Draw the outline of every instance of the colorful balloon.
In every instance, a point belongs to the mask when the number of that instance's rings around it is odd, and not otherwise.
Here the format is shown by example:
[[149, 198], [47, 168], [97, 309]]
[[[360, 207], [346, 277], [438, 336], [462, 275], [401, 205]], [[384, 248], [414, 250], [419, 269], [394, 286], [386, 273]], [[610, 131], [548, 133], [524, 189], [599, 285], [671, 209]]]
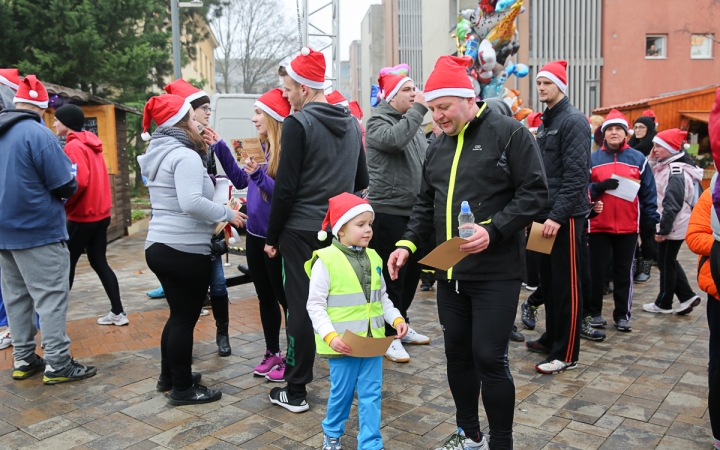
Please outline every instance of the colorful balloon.
[[409, 72], [410, 68], [407, 64], [400, 64], [393, 67], [387, 67], [380, 70], [379, 75], [381, 76], [387, 74], [391, 74], [409, 76]]
[[495, 10], [496, 12], [500, 12], [504, 11], [509, 8], [515, 4], [517, 0], [499, 0], [495, 6]]

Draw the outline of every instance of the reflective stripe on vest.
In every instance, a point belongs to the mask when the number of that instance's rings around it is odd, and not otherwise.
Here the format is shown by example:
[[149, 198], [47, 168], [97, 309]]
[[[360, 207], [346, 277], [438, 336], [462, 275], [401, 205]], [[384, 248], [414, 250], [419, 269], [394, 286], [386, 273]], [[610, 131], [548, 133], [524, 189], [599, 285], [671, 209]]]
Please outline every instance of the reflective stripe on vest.
[[[366, 249], [371, 265], [371, 285], [370, 302], [367, 301], [355, 271], [344, 253], [333, 245], [312, 253], [313, 257], [305, 265], [306, 272], [310, 275], [312, 266], [318, 257], [322, 260], [326, 267], [330, 276], [330, 287], [327, 300], [327, 312], [337, 333], [341, 335], [348, 330], [361, 336], [366, 336], [369, 327], [373, 337], [385, 337], [385, 323], [380, 297], [382, 267], [382, 260], [373, 249]], [[319, 354], [338, 354], [316, 332], [315, 337], [316, 349]]]

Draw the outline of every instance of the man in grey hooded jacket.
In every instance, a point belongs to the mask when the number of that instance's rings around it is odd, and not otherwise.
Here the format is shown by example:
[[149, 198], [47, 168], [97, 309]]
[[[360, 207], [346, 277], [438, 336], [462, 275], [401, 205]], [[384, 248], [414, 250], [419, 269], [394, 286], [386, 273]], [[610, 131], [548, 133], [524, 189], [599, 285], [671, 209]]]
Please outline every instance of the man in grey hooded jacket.
[[[427, 148], [427, 141], [421, 129], [423, 119], [428, 110], [422, 92], [416, 91], [413, 80], [406, 76], [387, 73], [378, 79], [384, 97], [367, 123], [366, 134], [366, 148], [370, 186], [368, 199], [375, 211], [374, 236], [369, 245], [386, 261], [396, 247], [396, 242], [401, 239], [420, 188], [423, 165]], [[403, 268], [395, 281], [390, 278], [385, 266], [384, 273], [388, 294], [394, 305], [401, 313], [405, 321], [409, 323], [407, 311], [414, 297], [421, 274], [418, 255]], [[409, 328], [407, 335], [401, 340], [395, 339], [385, 355], [394, 362], [408, 362], [410, 358], [401, 343], [418, 344], [428, 344], [430, 339]], [[397, 335], [392, 327], [386, 326], [386, 335]]]

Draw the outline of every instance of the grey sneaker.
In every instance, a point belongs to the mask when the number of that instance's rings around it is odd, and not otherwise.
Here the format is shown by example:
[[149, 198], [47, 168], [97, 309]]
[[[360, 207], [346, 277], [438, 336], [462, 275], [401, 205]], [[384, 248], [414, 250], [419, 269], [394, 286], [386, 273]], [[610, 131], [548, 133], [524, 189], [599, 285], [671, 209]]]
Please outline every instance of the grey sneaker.
[[527, 301], [527, 300], [521, 304], [521, 320], [523, 324], [526, 328], [533, 331], [536, 325], [537, 308], [531, 306]]
[[596, 328], [605, 327], [603, 326], [607, 325], [607, 321], [601, 316], [596, 316], [598, 317], [591, 317], [588, 323], [591, 327]]
[[55, 384], [80, 380], [94, 376], [98, 370], [93, 366], [85, 366], [71, 359], [69, 364], [60, 369], [53, 369], [48, 363], [46, 366], [43, 381], [46, 384]]
[[629, 321], [624, 319], [621, 319], [615, 323], [615, 327], [619, 330], [617, 331], [626, 332], [630, 332], [633, 330]]
[[593, 328], [590, 324], [591, 317], [589, 316], [582, 320], [580, 333], [581, 337], [589, 340], [596, 341], [602, 341], [607, 337], [603, 331]]
[[324, 435], [324, 437], [323, 450], [342, 450], [341, 439], [341, 437], [334, 438], [327, 435]]

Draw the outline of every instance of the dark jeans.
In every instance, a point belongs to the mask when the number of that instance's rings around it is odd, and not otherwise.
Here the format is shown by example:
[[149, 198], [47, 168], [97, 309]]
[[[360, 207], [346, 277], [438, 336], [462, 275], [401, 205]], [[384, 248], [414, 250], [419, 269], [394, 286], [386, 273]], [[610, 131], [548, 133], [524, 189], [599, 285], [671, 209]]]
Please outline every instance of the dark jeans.
[[656, 299], [655, 303], [659, 308], [666, 309], [672, 309], [674, 295], [676, 295], [681, 302], [688, 300], [696, 295], [690, 286], [685, 273], [681, 265], [677, 260], [677, 256], [684, 240], [666, 240], [658, 244], [658, 267], [660, 274], [660, 291]]
[[70, 288], [72, 288], [77, 263], [83, 252], [86, 251], [89, 263], [98, 276], [111, 303], [111, 311], [115, 314], [119, 314], [124, 311], [120, 296], [118, 281], [116, 276], [108, 264], [106, 259], [107, 239], [107, 230], [112, 218], [108, 218], [94, 222], [76, 222], [68, 220], [66, 225], [69, 237], [67, 244], [70, 255]]
[[580, 341], [579, 327], [581, 315], [581, 284], [580, 277], [581, 261], [582, 219], [569, 218], [567, 223], [559, 227], [550, 256], [542, 253], [538, 257], [538, 264], [543, 292], [545, 296], [546, 320], [546, 330], [539, 340], [542, 345], [551, 349], [548, 359], [569, 362], [578, 362]]
[[646, 226], [641, 228], [640, 233], [640, 244], [636, 253], [636, 257], [648, 260], [654, 260], [657, 258], [658, 244], [655, 240], [655, 236], [656, 234], [654, 226]]
[[[422, 249], [412, 255], [407, 263], [400, 270], [397, 280], [391, 280], [386, 263], [391, 253], [397, 248], [395, 244], [401, 239], [409, 221], [409, 217], [386, 214], [376, 212], [373, 224], [373, 237], [368, 246], [375, 250], [383, 261], [383, 273], [389, 298], [402, 315], [405, 321], [409, 323], [407, 312], [414, 298], [422, 272], [421, 267], [417, 262]], [[398, 333], [390, 324], [386, 324], [386, 336], [393, 336]]]
[[267, 349], [272, 353], [280, 352], [279, 336], [282, 320], [282, 313], [280, 306], [287, 312], [287, 305], [283, 283], [283, 276], [282, 257], [269, 258], [264, 251], [265, 239], [246, 233], [246, 255], [250, 276], [254, 284], [259, 302], [260, 316]]
[[520, 279], [498, 281], [459, 281], [456, 288], [456, 280], [438, 281], [437, 298], [439, 318], [444, 334], [448, 381], [457, 410], [456, 416], [457, 424], [469, 435], [476, 435], [480, 430], [478, 413], [479, 397], [481, 392], [492, 438], [490, 445], [491, 450], [513, 449], [512, 426], [514, 411], [515, 387], [508, 365], [508, 343], [515, 318], [521, 283]]
[[173, 391], [183, 391], [192, 387], [191, 371], [193, 340], [193, 333], [208, 291], [211, 274], [211, 256], [179, 251], [160, 243], [155, 243], [145, 250], [147, 264], [161, 282], [170, 310], [170, 315], [164, 327], [161, 339], [162, 375], [173, 380]]
[[316, 347], [312, 322], [307, 311], [306, 306], [309, 293], [309, 278], [304, 268], [304, 263], [311, 258], [314, 251], [332, 244], [330, 237], [323, 242], [317, 240], [317, 232], [313, 231], [294, 230], [285, 228], [282, 232], [279, 239], [279, 248], [282, 255], [285, 278], [285, 290], [287, 302], [287, 318], [286, 323], [288, 339], [288, 348], [286, 356], [286, 368], [284, 376], [291, 394], [307, 392], [305, 386], [313, 380], [313, 368]]
[[528, 250], [526, 253], [527, 281], [527, 286], [534, 287], [538, 287], [540, 284], [540, 278], [539, 269], [538, 258], [540, 254], [534, 251]]
[[637, 234], [590, 233], [590, 248], [592, 279], [592, 294], [590, 312], [593, 317], [602, 316], [603, 293], [608, 266], [612, 263], [613, 285], [613, 294], [615, 306], [613, 314], [613, 318], [616, 323], [620, 320], [630, 320], [633, 290], [632, 282], [633, 274], [633, 262], [635, 250], [637, 243]]

